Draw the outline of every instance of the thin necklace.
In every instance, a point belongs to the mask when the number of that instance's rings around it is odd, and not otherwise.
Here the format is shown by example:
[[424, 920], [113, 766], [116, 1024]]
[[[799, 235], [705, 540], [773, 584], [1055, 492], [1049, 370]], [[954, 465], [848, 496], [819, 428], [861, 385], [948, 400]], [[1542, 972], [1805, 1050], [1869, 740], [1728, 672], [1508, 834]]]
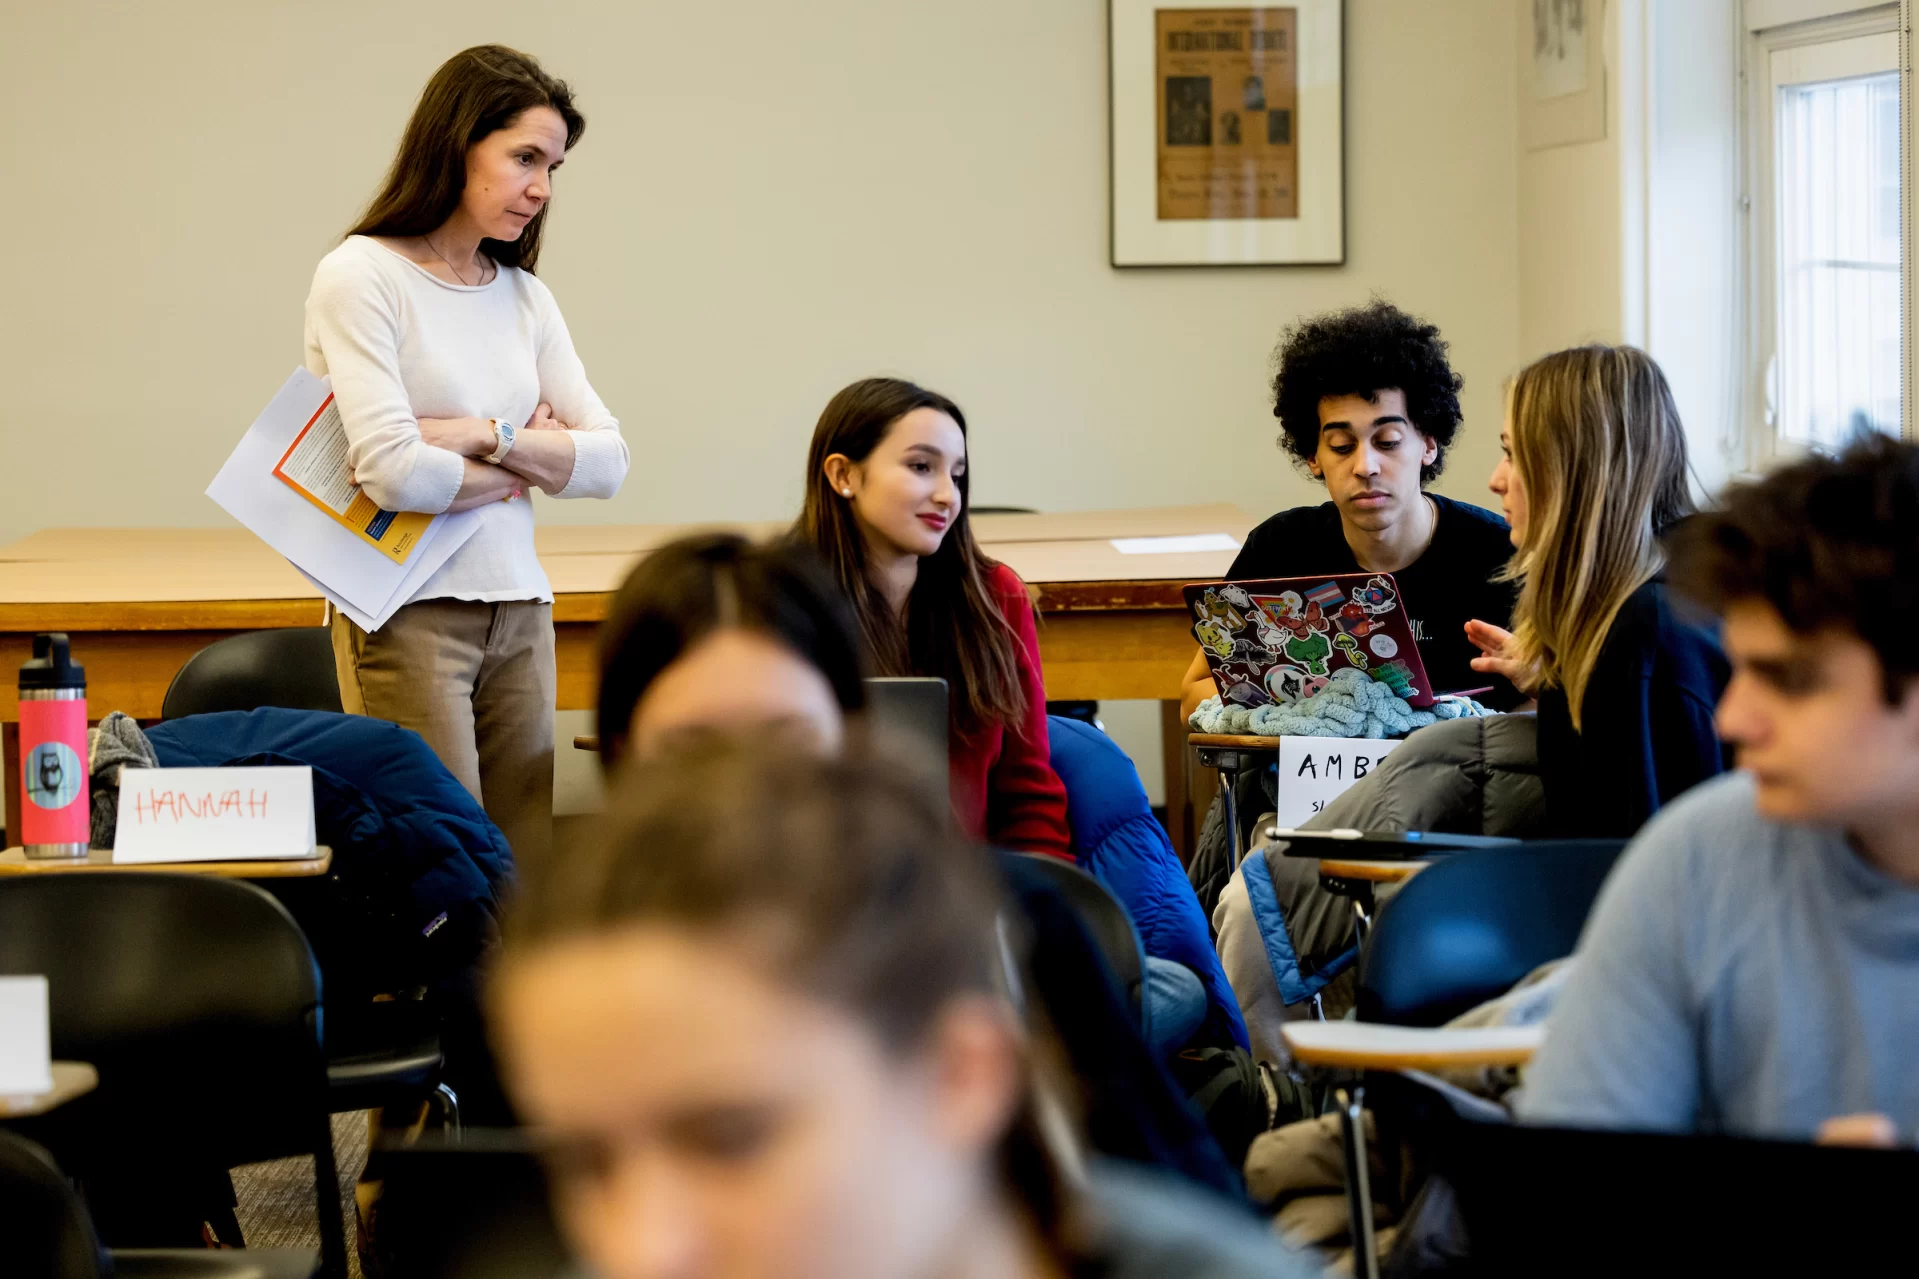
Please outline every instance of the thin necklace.
[[[476, 287], [465, 282], [463, 275], [458, 270], [433, 243], [428, 236], [422, 234], [421, 238], [449, 269], [463, 286]], [[481, 266], [481, 277], [484, 278], [484, 266]]]

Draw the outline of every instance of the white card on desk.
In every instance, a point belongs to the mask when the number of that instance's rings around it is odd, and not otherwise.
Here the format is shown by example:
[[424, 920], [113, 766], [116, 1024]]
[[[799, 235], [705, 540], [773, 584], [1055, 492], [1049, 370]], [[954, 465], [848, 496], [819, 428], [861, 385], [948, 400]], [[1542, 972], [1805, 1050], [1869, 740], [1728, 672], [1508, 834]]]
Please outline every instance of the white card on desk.
[[1282, 736], [1279, 740], [1274, 808], [1277, 824], [1282, 827], [1301, 827], [1333, 800], [1381, 764], [1400, 741], [1393, 739], [1364, 739]]
[[50, 1056], [48, 980], [44, 976], [0, 976], [0, 1096], [27, 1096], [49, 1092], [53, 1087]]
[[1240, 542], [1227, 533], [1139, 537], [1111, 539], [1111, 545], [1122, 554], [1188, 554], [1192, 553], [1236, 551], [1240, 549]]
[[311, 768], [304, 765], [224, 768], [122, 769], [113, 859], [117, 863], [290, 859], [311, 856], [316, 844]]

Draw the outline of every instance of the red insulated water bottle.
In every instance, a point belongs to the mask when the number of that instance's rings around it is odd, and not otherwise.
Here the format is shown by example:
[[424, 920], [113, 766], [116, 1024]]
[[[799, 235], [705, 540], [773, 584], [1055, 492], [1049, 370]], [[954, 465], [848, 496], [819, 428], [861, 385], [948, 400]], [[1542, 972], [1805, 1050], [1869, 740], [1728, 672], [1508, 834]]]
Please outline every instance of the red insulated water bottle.
[[20, 816], [21, 840], [27, 858], [84, 858], [89, 852], [90, 809], [85, 675], [83, 667], [71, 661], [67, 634], [39, 634], [33, 640], [33, 657], [22, 666], [19, 676], [22, 812]]

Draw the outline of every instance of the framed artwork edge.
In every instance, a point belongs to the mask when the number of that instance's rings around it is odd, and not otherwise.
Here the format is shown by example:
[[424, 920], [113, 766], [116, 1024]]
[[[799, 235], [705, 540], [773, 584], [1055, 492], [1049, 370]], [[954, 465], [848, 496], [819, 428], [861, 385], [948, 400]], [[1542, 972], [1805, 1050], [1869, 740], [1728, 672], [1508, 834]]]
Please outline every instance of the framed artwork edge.
[[1588, 21], [1591, 37], [1586, 42], [1586, 89], [1549, 99], [1535, 96], [1533, 22], [1530, 18], [1517, 24], [1519, 116], [1523, 150], [1530, 152], [1603, 140], [1607, 135], [1607, 61], [1606, 56], [1607, 0], [1588, 0], [1592, 13]]
[[[1292, 0], [1280, 3], [1231, 4], [1223, 0], [1107, 0], [1108, 212], [1109, 265], [1116, 270], [1210, 269], [1236, 267], [1341, 267], [1347, 262], [1345, 48], [1346, 0]], [[1123, 123], [1124, 99], [1144, 91], [1149, 97], [1157, 91], [1156, 70], [1128, 94], [1121, 62], [1127, 43], [1141, 40], [1137, 30], [1122, 37], [1122, 22], [1143, 22], [1150, 29], [1157, 10], [1288, 8], [1312, 13], [1308, 21], [1331, 23], [1331, 54], [1316, 54], [1315, 73], [1331, 80], [1311, 87], [1322, 103], [1330, 106], [1329, 122], [1317, 122], [1314, 146], [1305, 144], [1308, 116], [1301, 115], [1298, 186], [1316, 179], [1323, 185], [1320, 206], [1307, 218], [1188, 219], [1183, 227], [1213, 234], [1216, 247], [1199, 251], [1172, 249], [1149, 243], [1153, 229], [1167, 226], [1157, 217], [1157, 153], [1159, 142], [1157, 110], [1146, 112], [1144, 129]], [[1234, 232], [1241, 243], [1236, 252], [1218, 250], [1217, 239]], [[1143, 147], [1148, 158], [1144, 165], [1126, 151]], [[1151, 36], [1144, 39], [1146, 57], [1156, 52]], [[1274, 244], [1283, 239], [1307, 241], [1289, 248]], [[1309, 176], [1307, 156], [1316, 160], [1317, 173]], [[1310, 79], [1303, 67], [1297, 78]], [[1152, 213], [1142, 217], [1141, 205]]]

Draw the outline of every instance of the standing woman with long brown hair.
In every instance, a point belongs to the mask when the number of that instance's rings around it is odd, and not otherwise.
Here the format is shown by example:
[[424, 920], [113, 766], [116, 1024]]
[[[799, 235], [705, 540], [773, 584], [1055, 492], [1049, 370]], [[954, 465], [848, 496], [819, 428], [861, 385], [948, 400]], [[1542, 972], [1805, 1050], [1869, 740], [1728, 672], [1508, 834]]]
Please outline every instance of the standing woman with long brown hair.
[[331, 625], [344, 706], [418, 731], [503, 830], [517, 855], [538, 855], [551, 841], [555, 665], [550, 586], [534, 550], [533, 490], [559, 498], [612, 497], [624, 479], [630, 458], [617, 423], [590, 386], [552, 293], [534, 276], [555, 173], [585, 128], [568, 87], [523, 52], [488, 44], [464, 50], [439, 67], [419, 99], [384, 184], [357, 224], [317, 268], [306, 306], [306, 365], [312, 373], [330, 376], [356, 480], [379, 507], [388, 511], [477, 512], [477, 530], [378, 631], [369, 633], [336, 611]]
[[819, 419], [809, 450], [805, 501], [794, 535], [820, 552], [853, 602], [871, 664], [879, 675], [945, 677], [952, 713], [949, 756], [954, 813], [966, 832], [1005, 848], [1072, 858], [1064, 788], [1052, 767], [1034, 612], [1024, 584], [1013, 570], [984, 556], [973, 539], [968, 518], [969, 478], [965, 416], [949, 398], [900, 379], [872, 378], [851, 384], [832, 398]]

